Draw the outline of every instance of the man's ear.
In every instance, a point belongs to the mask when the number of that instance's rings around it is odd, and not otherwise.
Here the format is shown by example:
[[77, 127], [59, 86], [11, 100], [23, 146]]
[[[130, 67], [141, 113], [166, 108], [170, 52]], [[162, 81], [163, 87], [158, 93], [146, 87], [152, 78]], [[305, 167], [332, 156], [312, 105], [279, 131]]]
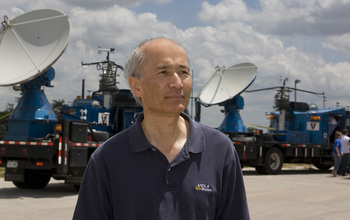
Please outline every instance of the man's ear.
[[142, 92], [141, 89], [140, 84], [140, 80], [134, 76], [130, 76], [128, 80], [129, 84], [130, 87], [132, 91], [136, 97], [141, 97]]

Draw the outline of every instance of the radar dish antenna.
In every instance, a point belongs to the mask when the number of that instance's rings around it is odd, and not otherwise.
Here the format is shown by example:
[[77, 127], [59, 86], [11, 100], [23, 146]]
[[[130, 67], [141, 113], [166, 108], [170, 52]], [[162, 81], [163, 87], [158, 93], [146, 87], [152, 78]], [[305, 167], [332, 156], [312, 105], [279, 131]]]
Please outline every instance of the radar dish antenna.
[[54, 64], [64, 51], [68, 43], [70, 30], [70, 25], [68, 20], [68, 16], [59, 11], [51, 9], [41, 9], [25, 13], [11, 20], [5, 15], [2, 24], [2, 30], [0, 30], [0, 55], [1, 69], [0, 86], [8, 86], [27, 82], [39, 76], [47, 70], [50, 66]]
[[199, 99], [204, 103], [209, 105], [213, 105], [218, 104], [232, 98], [246, 90], [252, 83], [255, 80], [257, 72], [257, 68], [254, 64], [250, 63], [241, 63], [227, 68], [223, 68], [217, 67], [215, 72], [211, 78], [207, 83], [202, 90], [199, 95]]
[[68, 16], [59, 11], [51, 9], [41, 9], [25, 13], [11, 20], [5, 15], [0, 32], [0, 86], [9, 86], [19, 84], [22, 92], [17, 105], [8, 120], [8, 131], [3, 140], [27, 141], [48, 138], [48, 134], [53, 134], [53, 126], [57, 121], [56, 116], [50, 105], [42, 88], [43, 86], [52, 87], [51, 82], [54, 78], [55, 72], [52, 66], [63, 53], [68, 43], [70, 30], [70, 25]]
[[244, 102], [243, 97], [239, 95], [246, 90], [253, 82], [257, 75], [257, 68], [254, 64], [250, 63], [241, 63], [227, 68], [221, 68], [217, 67], [215, 72], [212, 77], [204, 87], [200, 93], [199, 96], [200, 101], [204, 103], [207, 106], [213, 105], [217, 104], [225, 107], [225, 117], [219, 128], [220, 131], [227, 132], [247, 132], [247, 129], [244, 124], [238, 111], [244, 107]]

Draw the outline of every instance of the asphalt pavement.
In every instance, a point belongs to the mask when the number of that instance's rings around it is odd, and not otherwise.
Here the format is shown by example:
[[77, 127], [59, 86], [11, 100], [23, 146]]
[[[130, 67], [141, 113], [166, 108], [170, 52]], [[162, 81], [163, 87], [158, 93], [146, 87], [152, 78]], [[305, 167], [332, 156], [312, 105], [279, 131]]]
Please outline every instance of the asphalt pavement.
[[316, 168], [310, 167], [298, 167], [290, 169], [284, 169], [282, 173], [278, 175], [259, 175], [251, 169], [244, 170], [244, 176], [251, 219], [262, 220], [334, 220], [350, 220], [350, 180], [349, 176], [339, 177], [332, 177], [331, 170], [327, 171], [320, 171]]
[[[349, 176], [341, 177], [332, 177], [330, 171], [322, 172], [312, 167], [307, 167], [301, 166], [283, 169], [282, 173], [278, 175], [258, 175], [253, 168], [244, 168], [243, 170], [251, 218], [252, 220], [302, 220], [319, 219], [326, 220], [337, 219], [341, 220], [350, 219], [350, 181]], [[44, 220], [71, 219], [73, 214], [76, 201], [78, 195], [76, 190], [70, 185], [66, 185], [61, 181], [51, 180], [48, 186], [44, 189], [39, 190], [23, 189], [18, 189], [10, 182], [4, 182], [4, 178], [0, 178], [0, 219], [13, 220]]]

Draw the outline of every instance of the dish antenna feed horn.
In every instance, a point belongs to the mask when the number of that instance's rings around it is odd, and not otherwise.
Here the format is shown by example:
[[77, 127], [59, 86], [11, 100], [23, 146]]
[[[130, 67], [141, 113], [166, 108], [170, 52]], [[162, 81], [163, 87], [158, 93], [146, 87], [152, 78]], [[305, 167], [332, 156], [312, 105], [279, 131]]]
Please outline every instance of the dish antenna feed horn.
[[8, 134], [3, 138], [6, 140], [18, 140], [23, 141], [44, 138], [51, 129], [53, 133], [53, 125], [57, 119], [42, 89], [42, 86], [52, 87], [51, 82], [54, 78], [55, 72], [52, 66], [63, 53], [69, 41], [70, 27], [68, 16], [59, 11], [51, 9], [40, 9], [31, 11], [23, 14], [11, 20], [5, 15], [0, 32], [0, 67], [1, 69], [0, 86], [15, 86], [20, 84], [22, 95], [8, 121]]
[[236, 65], [235, 65], [228, 68], [222, 67], [223, 68], [217, 67], [216, 70], [211, 78], [203, 88], [198, 97], [200, 101], [204, 106], [208, 106], [215, 105], [224, 106], [225, 113], [225, 117], [219, 128], [220, 131], [227, 132], [248, 132], [238, 111], [244, 107], [244, 102], [243, 98], [240, 94], [244, 92], [253, 82], [257, 75], [257, 68], [254, 64], [250, 63], [241, 63]]

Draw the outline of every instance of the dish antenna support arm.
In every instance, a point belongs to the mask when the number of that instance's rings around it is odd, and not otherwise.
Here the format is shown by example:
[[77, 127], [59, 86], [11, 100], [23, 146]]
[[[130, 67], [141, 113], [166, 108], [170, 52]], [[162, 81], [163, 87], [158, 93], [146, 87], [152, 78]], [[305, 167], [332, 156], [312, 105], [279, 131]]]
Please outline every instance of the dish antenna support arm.
[[56, 115], [52, 109], [50, 104], [42, 88], [44, 86], [48, 87], [52, 87], [50, 82], [54, 79], [55, 73], [54, 69], [51, 66], [46, 72], [34, 79], [25, 83], [21, 84], [22, 95], [18, 102], [17, 106], [16, 106], [8, 120], [8, 133], [3, 139], [6, 140], [28, 141], [46, 137], [48, 131], [53, 135], [53, 126], [57, 121]]
[[244, 108], [244, 100], [242, 96], [241, 95], [237, 95], [234, 97], [224, 102], [219, 104], [219, 106], [224, 106], [225, 115], [224, 119], [219, 127], [219, 130], [223, 132], [247, 132], [247, 129], [239, 112], [240, 110]]

